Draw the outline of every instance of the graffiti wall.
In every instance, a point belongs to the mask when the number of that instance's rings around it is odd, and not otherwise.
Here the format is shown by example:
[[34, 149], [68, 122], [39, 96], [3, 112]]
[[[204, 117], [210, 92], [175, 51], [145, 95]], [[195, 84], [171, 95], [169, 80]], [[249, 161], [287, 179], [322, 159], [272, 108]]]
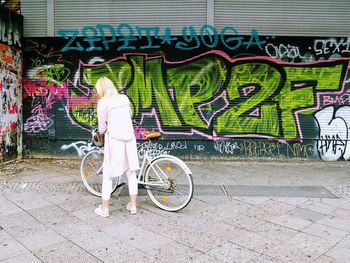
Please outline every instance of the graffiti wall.
[[[160, 131], [164, 136], [151, 147], [154, 154], [171, 153], [191, 158], [208, 157], [279, 158], [296, 158], [337, 160], [350, 158], [349, 134], [350, 122], [350, 87], [348, 74], [350, 54], [350, 38], [323, 38], [262, 36], [253, 28], [250, 36], [241, 36], [235, 28], [228, 27], [219, 32], [213, 27], [203, 26], [201, 31], [197, 32], [191, 27], [184, 27], [183, 36], [172, 36], [170, 28], [161, 34], [157, 28], [145, 29], [123, 24], [114, 29], [111, 25], [90, 26], [82, 29], [83, 37], [78, 37], [80, 30], [60, 30], [58, 38], [31, 38], [26, 40], [23, 95], [25, 150], [27, 156], [46, 154], [59, 155], [81, 155], [91, 147], [88, 141], [91, 127], [97, 126], [96, 111], [97, 96], [94, 87], [96, 80], [102, 76], [110, 77], [120, 92], [127, 94], [132, 103], [135, 133], [138, 139], [139, 155], [143, 154], [146, 147], [141, 135], [142, 130]], [[108, 38], [104, 34], [107, 29], [112, 34]]]
[[21, 50], [23, 19], [22, 17], [3, 8], [0, 8], [0, 163], [10, 160], [15, 159], [21, 155], [22, 147], [22, 85], [21, 81], [22, 75], [22, 61], [23, 59]]

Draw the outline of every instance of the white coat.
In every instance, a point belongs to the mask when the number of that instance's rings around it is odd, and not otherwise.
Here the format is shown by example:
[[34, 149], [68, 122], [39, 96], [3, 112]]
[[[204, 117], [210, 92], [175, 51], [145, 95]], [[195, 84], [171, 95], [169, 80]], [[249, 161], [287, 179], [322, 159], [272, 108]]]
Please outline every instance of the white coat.
[[101, 134], [105, 133], [104, 154], [103, 172], [104, 176], [108, 175], [111, 177], [121, 176], [126, 170], [139, 170], [139, 163], [137, 151], [136, 139], [134, 133], [131, 116], [130, 101], [126, 95], [119, 94], [118, 96], [110, 98], [104, 98], [99, 101], [97, 105], [98, 129]]

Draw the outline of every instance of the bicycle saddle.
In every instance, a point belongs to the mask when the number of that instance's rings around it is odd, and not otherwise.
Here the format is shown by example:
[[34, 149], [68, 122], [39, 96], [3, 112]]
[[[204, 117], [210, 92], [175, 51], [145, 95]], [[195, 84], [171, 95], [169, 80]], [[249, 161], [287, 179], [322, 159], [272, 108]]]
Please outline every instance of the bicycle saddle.
[[148, 139], [156, 139], [160, 137], [161, 135], [161, 133], [160, 132], [148, 131], [142, 131], [142, 134]]

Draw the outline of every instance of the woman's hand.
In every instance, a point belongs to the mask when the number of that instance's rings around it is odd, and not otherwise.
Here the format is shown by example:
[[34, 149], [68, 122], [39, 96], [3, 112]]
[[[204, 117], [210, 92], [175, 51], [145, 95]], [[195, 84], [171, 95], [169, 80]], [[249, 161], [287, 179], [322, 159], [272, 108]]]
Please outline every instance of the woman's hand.
[[101, 141], [103, 139], [103, 135], [102, 135], [98, 132], [97, 131], [94, 135], [94, 140], [97, 141]]

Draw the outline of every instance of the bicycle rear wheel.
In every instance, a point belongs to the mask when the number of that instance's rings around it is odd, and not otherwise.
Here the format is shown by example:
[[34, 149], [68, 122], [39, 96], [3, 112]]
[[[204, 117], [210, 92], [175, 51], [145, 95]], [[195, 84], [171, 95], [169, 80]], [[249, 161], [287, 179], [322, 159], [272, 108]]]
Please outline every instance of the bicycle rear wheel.
[[[97, 196], [102, 196], [102, 184], [103, 176], [102, 172], [103, 168], [103, 153], [101, 149], [94, 149], [87, 153], [82, 160], [81, 164], [80, 169], [81, 178], [84, 184], [88, 191]], [[117, 193], [119, 196], [121, 189], [120, 184], [119, 186], [120, 181], [119, 177], [115, 177], [117, 178], [112, 178], [112, 190], [111, 194], [115, 193], [118, 188], [119, 190]]]
[[164, 210], [173, 212], [185, 208], [191, 200], [193, 195], [193, 180], [190, 171], [184, 162], [179, 159], [172, 156], [155, 158], [146, 169], [145, 174], [145, 181], [147, 193], [155, 205]]

